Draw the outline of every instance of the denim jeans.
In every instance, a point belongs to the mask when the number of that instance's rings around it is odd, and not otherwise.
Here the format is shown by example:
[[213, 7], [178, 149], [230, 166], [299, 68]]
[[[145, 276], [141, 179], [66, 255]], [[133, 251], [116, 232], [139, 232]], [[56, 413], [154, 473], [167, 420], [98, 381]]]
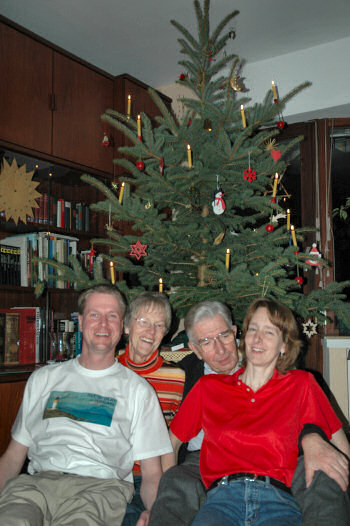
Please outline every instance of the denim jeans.
[[207, 501], [201, 508], [191, 526], [301, 526], [301, 512], [293, 496], [273, 486], [266, 482], [240, 479], [232, 481], [227, 484], [218, 486], [207, 493]]
[[127, 506], [125, 515], [121, 526], [135, 526], [138, 520], [140, 515], [145, 509], [145, 507], [143, 503], [140, 495], [140, 491], [142, 478], [141, 476], [134, 476], [134, 484], [135, 490], [133, 498], [131, 502]]

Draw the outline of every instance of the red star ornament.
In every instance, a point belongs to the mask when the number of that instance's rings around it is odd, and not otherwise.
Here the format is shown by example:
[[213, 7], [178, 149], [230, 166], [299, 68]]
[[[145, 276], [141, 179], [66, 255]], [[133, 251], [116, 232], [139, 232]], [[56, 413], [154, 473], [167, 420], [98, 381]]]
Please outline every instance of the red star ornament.
[[136, 244], [130, 245], [131, 249], [130, 255], [135, 255], [138, 261], [142, 256], [147, 256], [146, 250], [147, 246], [142, 244], [141, 243], [139, 239]]
[[248, 181], [250, 183], [255, 180], [256, 180], [256, 171], [255, 171], [250, 168], [243, 170], [243, 175], [244, 179]]

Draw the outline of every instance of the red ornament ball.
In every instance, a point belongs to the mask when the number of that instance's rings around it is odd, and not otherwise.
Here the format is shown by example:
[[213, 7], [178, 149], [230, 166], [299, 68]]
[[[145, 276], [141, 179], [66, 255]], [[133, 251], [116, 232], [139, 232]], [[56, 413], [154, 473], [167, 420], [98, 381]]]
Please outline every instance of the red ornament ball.
[[182, 72], [179, 76], [179, 79], [180, 81], [184, 81], [186, 77], [187, 76], [183, 73]]
[[294, 255], [296, 255], [296, 257], [299, 253], [299, 252], [297, 249], [295, 252], [294, 250]]
[[142, 171], [144, 169], [145, 165], [143, 161], [139, 160], [138, 162], [137, 160], [136, 166], [138, 169], [138, 170]]
[[298, 285], [302, 285], [303, 283], [303, 278], [301, 276], [297, 276], [294, 278]]
[[281, 120], [282, 121], [278, 121], [277, 123], [277, 127], [280, 129], [283, 129], [285, 126], [285, 122]]
[[268, 224], [266, 227], [266, 231], [269, 233], [273, 232], [274, 228], [275, 227], [271, 224]]

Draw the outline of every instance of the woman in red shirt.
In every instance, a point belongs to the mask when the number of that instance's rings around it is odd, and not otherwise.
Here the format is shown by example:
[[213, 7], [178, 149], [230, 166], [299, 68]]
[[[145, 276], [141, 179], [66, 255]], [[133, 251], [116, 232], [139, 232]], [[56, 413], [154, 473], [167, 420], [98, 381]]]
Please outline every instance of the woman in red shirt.
[[[298, 329], [294, 316], [288, 307], [270, 299], [264, 298], [255, 301], [250, 307], [244, 321], [240, 348], [243, 356], [243, 367], [232, 376], [220, 375], [207, 375], [200, 379], [186, 398], [170, 426], [175, 450], [182, 443], [196, 435], [201, 428], [205, 431], [200, 460], [200, 468], [203, 481], [208, 490], [208, 498], [193, 522], [193, 526], [227, 526], [251, 524], [257, 526], [297, 526], [301, 524], [301, 513], [290, 491], [291, 481], [297, 464], [299, 435], [305, 423], [317, 425], [325, 432], [330, 441], [346, 454], [350, 455], [350, 449], [341, 425], [323, 392], [310, 373], [293, 368], [301, 346]], [[223, 343], [221, 334], [204, 334], [205, 329], [199, 334], [195, 326], [193, 333], [194, 342], [204, 353], [215, 353], [219, 342]]]

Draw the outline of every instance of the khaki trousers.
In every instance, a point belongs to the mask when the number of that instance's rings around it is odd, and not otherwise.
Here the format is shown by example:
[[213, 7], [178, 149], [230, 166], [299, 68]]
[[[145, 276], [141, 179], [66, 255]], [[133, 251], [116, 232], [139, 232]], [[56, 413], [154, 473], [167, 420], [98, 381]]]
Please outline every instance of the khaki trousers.
[[7, 483], [0, 495], [0, 526], [120, 526], [124, 516], [127, 503], [131, 500], [133, 492], [133, 484], [115, 479], [102, 479], [49, 471], [31, 475], [19, 475]]

